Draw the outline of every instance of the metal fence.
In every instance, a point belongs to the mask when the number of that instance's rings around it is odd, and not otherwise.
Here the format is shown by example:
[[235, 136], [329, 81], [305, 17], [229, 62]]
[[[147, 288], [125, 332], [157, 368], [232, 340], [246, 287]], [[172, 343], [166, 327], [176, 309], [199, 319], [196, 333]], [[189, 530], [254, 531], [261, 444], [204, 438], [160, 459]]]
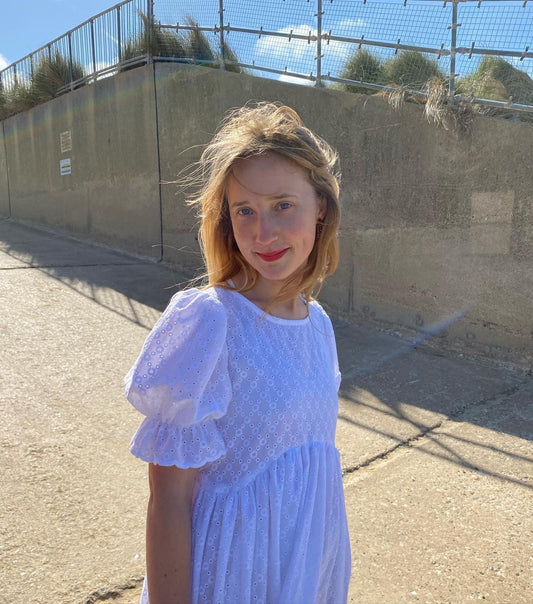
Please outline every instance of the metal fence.
[[151, 18], [152, 0], [126, 0], [99, 14], [4, 69], [0, 73], [0, 89], [5, 95], [22, 91], [31, 92], [32, 83], [44, 75], [48, 75], [49, 79], [54, 75], [62, 85], [57, 88], [56, 93], [60, 93], [98, 78], [113, 75], [119, 66], [126, 67], [130, 64], [142, 61], [148, 55], [148, 49], [142, 43], [146, 28], [141, 13]]
[[522, 0], [256, 0], [128, 0], [93, 18], [49, 44], [0, 72], [0, 90], [8, 91], [23, 86], [31, 86], [41, 65], [61, 56], [68, 66], [69, 78], [59, 92], [130, 67], [136, 63], [154, 60], [193, 62], [236, 71], [245, 71], [266, 77], [318, 86], [334, 86], [359, 92], [399, 91], [423, 97], [428, 95], [428, 82], [438, 80], [444, 85], [449, 100], [464, 100], [501, 110], [533, 113], [533, 1]]
[[202, 32], [213, 46], [232, 51], [232, 56], [222, 56], [223, 64], [241, 68], [266, 77], [277, 77], [282, 80], [324, 86], [332, 85], [359, 92], [395, 91], [399, 89], [413, 95], [427, 97], [428, 82], [436, 77], [444, 84], [449, 99], [462, 100], [514, 111], [533, 112], [533, 2], [520, 0], [267, 0], [244, 2], [240, 0], [190, 0], [186, 3], [161, 0], [155, 3], [155, 17], [160, 27], [179, 35], [196, 29]]

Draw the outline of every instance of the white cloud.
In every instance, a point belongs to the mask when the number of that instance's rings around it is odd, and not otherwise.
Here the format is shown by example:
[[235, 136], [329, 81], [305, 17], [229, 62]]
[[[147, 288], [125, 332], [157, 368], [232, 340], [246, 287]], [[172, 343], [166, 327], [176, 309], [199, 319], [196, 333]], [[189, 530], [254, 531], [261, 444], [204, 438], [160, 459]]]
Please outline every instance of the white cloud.
[[[263, 36], [255, 43], [254, 55], [259, 58], [255, 62], [266, 67], [272, 67], [281, 63], [282, 67], [297, 73], [303, 73], [316, 72], [316, 40], [300, 39], [290, 38], [282, 37]], [[343, 61], [353, 50], [351, 45], [340, 42], [322, 40], [322, 53], [329, 63]], [[317, 29], [307, 24], [302, 24], [297, 26], [282, 28], [277, 32], [287, 34], [296, 34], [308, 37], [316, 37]], [[282, 75], [279, 79], [283, 81], [290, 81], [294, 83], [296, 79], [288, 75]], [[303, 83], [303, 80], [297, 82]]]
[[[289, 43], [289, 38], [282, 38], [271, 36], [263, 36], [256, 42], [255, 49], [255, 53], [262, 56], [274, 57], [286, 60], [293, 60], [300, 61], [305, 58], [314, 58], [314, 53], [316, 42], [309, 43], [305, 40], [296, 39], [292, 38]], [[278, 33], [302, 35], [307, 36], [316, 36], [317, 30], [305, 24], [294, 27], [288, 27], [278, 30]]]
[[1, 53], [0, 55], [0, 71], [4, 69], [10, 65], [10, 63]]

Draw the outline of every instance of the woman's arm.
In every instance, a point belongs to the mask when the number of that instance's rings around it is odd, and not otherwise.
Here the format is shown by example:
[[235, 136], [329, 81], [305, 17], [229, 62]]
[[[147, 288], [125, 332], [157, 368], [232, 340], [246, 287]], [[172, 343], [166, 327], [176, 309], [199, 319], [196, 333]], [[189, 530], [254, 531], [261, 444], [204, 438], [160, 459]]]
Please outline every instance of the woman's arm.
[[194, 468], [186, 469], [149, 464], [150, 497], [147, 510], [146, 543], [147, 576], [150, 604], [190, 604], [191, 547], [191, 525], [192, 503], [195, 482], [198, 470]]

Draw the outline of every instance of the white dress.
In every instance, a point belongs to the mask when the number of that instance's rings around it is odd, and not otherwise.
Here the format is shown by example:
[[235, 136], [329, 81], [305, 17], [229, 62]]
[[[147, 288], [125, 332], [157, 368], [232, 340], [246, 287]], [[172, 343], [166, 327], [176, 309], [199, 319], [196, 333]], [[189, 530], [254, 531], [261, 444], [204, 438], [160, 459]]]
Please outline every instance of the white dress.
[[[339, 455], [334, 443], [338, 408], [337, 390], [340, 382], [334, 333], [329, 318], [317, 302], [311, 302], [307, 319], [289, 320], [268, 315], [236, 291], [216, 287], [203, 290], [189, 289], [176, 294], [148, 337], [138, 359], [125, 379], [127, 398], [146, 418], [132, 439], [131, 452], [148, 463], [200, 468], [194, 496], [192, 526], [192, 602], [214, 604], [345, 604], [350, 574], [350, 549]], [[148, 604], [146, 582], [140, 603]]]

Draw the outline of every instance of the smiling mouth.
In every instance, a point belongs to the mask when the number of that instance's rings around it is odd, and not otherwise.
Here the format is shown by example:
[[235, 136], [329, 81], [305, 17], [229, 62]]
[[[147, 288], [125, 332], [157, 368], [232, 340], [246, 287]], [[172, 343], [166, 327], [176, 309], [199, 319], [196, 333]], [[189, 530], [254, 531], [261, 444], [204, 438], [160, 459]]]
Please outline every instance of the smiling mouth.
[[289, 248], [284, 249], [268, 253], [257, 253], [258, 256], [265, 261], [270, 262], [272, 262], [279, 259], [287, 252]]

